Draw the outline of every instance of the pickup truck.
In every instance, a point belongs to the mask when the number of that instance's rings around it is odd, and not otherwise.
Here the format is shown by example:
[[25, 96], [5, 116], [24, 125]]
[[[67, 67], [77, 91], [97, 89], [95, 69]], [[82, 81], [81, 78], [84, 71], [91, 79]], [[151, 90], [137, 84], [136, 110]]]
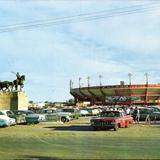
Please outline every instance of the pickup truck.
[[105, 111], [102, 111], [98, 117], [95, 117], [91, 118], [90, 123], [91, 121], [91, 128], [92, 126], [94, 130], [112, 129], [114, 129], [115, 131], [119, 130], [117, 129], [123, 127], [128, 127], [129, 124], [133, 123], [133, 117], [132, 119], [131, 115], [126, 115], [125, 112], [121, 111], [109, 111], [103, 110]]

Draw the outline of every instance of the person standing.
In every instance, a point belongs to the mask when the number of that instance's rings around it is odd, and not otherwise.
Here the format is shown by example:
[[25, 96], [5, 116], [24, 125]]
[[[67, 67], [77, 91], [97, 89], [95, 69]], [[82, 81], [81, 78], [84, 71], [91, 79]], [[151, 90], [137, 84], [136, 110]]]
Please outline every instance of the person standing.
[[129, 115], [130, 115], [130, 108], [129, 106], [126, 110], [126, 114]]
[[151, 119], [149, 114], [148, 113], [145, 119], [145, 123], [148, 124], [146, 123], [150, 124], [151, 123]]
[[140, 112], [137, 106], [134, 111], [134, 118], [135, 122], [139, 123], [140, 116]]
[[21, 77], [18, 71], [16, 74], [17, 79], [21, 79], [19, 78]]

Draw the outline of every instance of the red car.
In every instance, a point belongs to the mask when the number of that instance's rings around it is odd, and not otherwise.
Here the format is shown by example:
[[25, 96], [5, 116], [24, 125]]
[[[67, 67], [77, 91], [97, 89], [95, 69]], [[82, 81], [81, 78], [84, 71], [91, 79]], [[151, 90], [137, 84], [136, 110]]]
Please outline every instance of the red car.
[[94, 117], [90, 120], [91, 124], [91, 126], [92, 126], [94, 130], [99, 130], [110, 129], [114, 129], [115, 131], [119, 130], [117, 129], [123, 127], [128, 127], [129, 124], [133, 123], [133, 117], [132, 119], [131, 115], [126, 115], [125, 112], [121, 111], [102, 111], [99, 117]]

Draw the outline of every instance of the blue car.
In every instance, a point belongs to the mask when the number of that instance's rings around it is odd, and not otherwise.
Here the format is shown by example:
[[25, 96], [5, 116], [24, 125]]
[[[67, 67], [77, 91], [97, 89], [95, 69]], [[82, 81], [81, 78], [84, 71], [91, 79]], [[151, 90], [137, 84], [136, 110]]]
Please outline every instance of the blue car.
[[0, 119], [0, 127], [5, 127], [9, 125], [7, 121], [8, 120], [2, 119]]

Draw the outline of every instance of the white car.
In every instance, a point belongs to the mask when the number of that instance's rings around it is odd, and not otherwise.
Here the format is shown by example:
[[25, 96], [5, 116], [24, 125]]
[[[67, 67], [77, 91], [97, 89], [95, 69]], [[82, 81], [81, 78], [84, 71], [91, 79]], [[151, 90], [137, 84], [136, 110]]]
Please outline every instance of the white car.
[[8, 124], [7, 120], [3, 119], [0, 118], [0, 127], [4, 127], [9, 125]]
[[85, 116], [89, 115], [89, 112], [86, 110], [80, 109], [80, 114], [81, 116]]
[[0, 126], [7, 126], [16, 125], [16, 120], [13, 118], [11, 118], [5, 115], [0, 111]]
[[19, 115], [13, 114], [15, 113], [10, 110], [0, 110], [0, 112], [1, 112], [5, 115], [11, 118], [14, 118], [15, 119], [17, 124], [25, 124], [26, 123], [25, 116], [23, 115]]

